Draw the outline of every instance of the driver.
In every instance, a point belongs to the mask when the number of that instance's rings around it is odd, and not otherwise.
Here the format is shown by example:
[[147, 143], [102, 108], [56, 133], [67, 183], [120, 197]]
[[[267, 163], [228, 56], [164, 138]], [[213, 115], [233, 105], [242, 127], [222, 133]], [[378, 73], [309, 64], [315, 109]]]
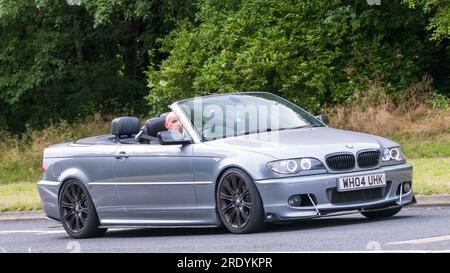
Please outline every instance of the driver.
[[175, 131], [180, 133], [181, 135], [183, 132], [183, 127], [181, 123], [178, 119], [176, 115], [172, 112], [171, 112], [166, 116], [165, 125], [166, 129], [169, 131]]

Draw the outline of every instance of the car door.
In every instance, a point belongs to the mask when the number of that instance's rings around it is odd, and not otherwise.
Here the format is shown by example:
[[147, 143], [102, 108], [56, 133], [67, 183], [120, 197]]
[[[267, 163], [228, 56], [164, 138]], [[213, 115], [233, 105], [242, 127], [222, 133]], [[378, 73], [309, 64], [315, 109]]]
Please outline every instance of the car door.
[[160, 145], [138, 144], [122, 144], [118, 146], [115, 154], [114, 173], [116, 187], [121, 201], [129, 217], [133, 217], [132, 212], [136, 213], [135, 217], [146, 217], [146, 220], [153, 217], [161, 218], [161, 211], [166, 216], [170, 218], [170, 212], [177, 212], [187, 210], [194, 209], [196, 205], [195, 194], [195, 186], [192, 168], [192, 145]]

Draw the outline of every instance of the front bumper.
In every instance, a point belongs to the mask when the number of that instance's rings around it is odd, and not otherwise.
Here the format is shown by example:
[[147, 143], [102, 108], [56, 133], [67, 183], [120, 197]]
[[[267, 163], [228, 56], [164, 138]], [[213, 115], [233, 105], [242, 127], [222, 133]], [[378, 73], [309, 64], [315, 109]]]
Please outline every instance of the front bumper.
[[[398, 164], [400, 165], [387, 166], [372, 170], [347, 173], [336, 173], [273, 179], [254, 181], [262, 199], [266, 216], [266, 221], [289, 220], [293, 219], [312, 218], [334, 213], [354, 210], [358, 211], [403, 206], [416, 203], [413, 193], [412, 188], [409, 192], [400, 194], [399, 188], [401, 183], [408, 182], [412, 182], [412, 166], [408, 164]], [[330, 198], [330, 191], [336, 191], [338, 178], [342, 177], [371, 174], [383, 172], [386, 174], [387, 186], [382, 189], [382, 194], [373, 198], [366, 198], [351, 200], [341, 200], [337, 202]], [[294, 195], [311, 196], [313, 201], [303, 206], [292, 207], [288, 203], [288, 198]]]

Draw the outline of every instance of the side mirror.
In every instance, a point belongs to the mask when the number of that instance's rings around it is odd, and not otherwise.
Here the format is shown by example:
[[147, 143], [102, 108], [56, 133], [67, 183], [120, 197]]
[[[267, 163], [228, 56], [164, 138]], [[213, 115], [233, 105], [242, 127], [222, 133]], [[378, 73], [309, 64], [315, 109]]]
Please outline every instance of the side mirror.
[[321, 122], [326, 125], [328, 124], [328, 118], [326, 116], [322, 115], [318, 115], [314, 117]]
[[157, 136], [161, 145], [177, 145], [181, 144], [182, 145], [187, 144], [191, 144], [192, 142], [191, 140], [180, 133], [175, 131], [162, 131], [157, 134]]

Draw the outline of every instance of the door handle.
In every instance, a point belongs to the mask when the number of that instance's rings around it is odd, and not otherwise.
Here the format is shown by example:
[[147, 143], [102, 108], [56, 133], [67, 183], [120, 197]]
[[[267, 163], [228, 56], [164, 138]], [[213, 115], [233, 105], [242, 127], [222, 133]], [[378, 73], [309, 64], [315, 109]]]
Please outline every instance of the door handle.
[[130, 157], [129, 156], [126, 152], [122, 151], [117, 153], [113, 156], [117, 159], [126, 158]]

